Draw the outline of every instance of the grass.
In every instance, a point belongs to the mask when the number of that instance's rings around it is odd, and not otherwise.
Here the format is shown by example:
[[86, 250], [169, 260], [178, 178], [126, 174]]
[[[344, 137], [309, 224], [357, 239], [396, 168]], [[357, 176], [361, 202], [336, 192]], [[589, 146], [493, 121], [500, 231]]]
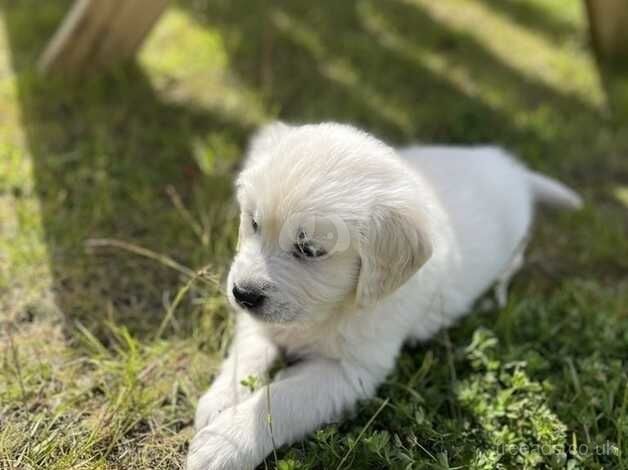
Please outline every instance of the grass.
[[628, 469], [628, 160], [628, 134], [625, 123], [613, 121], [589, 51], [580, 2], [478, 0], [317, 2], [180, 1], [171, 7], [149, 39], [138, 60], [103, 76], [42, 78], [32, 71], [34, 62], [70, 1], [0, 0], [0, 48], [0, 469], [182, 468], [196, 400], [211, 381], [231, 334], [230, 314], [220, 287], [235, 246], [236, 214], [230, 188], [248, 135], [258, 124], [277, 117], [295, 122], [329, 119], [354, 122], [395, 144], [413, 140], [461, 143], [497, 142], [517, 152], [531, 167], [556, 175], [582, 190], [588, 206], [575, 215], [542, 212], [524, 270], [516, 280], [505, 310], [475, 313], [426, 344], [404, 350], [393, 373], [375, 399], [361, 404], [358, 414], [270, 457], [261, 468], [298, 469], [523, 468]]

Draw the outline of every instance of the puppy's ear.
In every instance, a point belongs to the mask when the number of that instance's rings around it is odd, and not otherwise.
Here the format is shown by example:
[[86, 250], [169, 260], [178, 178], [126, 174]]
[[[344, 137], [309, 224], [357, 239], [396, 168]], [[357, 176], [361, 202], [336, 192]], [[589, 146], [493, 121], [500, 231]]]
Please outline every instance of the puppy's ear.
[[356, 292], [356, 298], [358, 305], [362, 307], [370, 305], [394, 291], [405, 283], [432, 255], [432, 243], [425, 229], [424, 222], [419, 211], [408, 208], [403, 210], [387, 207], [380, 207], [375, 210], [359, 244], [359, 250], [361, 265]]
[[274, 145], [290, 130], [291, 126], [288, 125], [280, 121], [274, 121], [262, 127], [254, 134], [249, 143], [248, 152], [250, 158], [256, 154]]

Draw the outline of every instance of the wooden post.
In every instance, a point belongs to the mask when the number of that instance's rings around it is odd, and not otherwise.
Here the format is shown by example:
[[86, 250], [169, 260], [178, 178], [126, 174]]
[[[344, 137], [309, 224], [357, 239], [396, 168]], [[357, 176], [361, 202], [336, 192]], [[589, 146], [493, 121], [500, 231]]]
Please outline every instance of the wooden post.
[[625, 59], [624, 60], [628, 59], [628, 0], [586, 0], [586, 7], [589, 19], [592, 42], [599, 59], [603, 62]]
[[110, 65], [133, 56], [141, 45], [143, 40], [167, 6], [169, 0], [76, 0], [40, 58], [39, 67], [42, 72], [69, 72], [78, 73]]
[[628, 0], [585, 0], [588, 16], [592, 45], [594, 49], [600, 71], [600, 75], [605, 87], [611, 111], [615, 119], [622, 122], [628, 121]]

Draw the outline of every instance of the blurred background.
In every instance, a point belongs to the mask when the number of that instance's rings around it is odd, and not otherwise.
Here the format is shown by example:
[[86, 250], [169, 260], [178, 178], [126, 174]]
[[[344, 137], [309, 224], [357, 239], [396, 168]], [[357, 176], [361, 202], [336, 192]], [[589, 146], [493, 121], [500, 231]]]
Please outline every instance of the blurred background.
[[[524, 272], [517, 278], [506, 312], [478, 313], [432, 343], [405, 351], [395, 375], [379, 395], [393, 400], [380, 414], [377, 398], [347, 424], [330, 428], [268, 460], [267, 468], [447, 468], [463, 465], [480, 468], [530, 468], [572, 464], [571, 468], [628, 468], [628, 365], [628, 98], [622, 32], [628, 31], [625, 11], [577, 1], [521, 0], [270, 1], [214, 0], [156, 1], [131, 11], [87, 9], [93, 19], [60, 38], [58, 31], [73, 3], [65, 0], [0, 0], [0, 468], [181, 468], [196, 399], [210, 382], [233, 327], [220, 285], [235, 247], [238, 214], [230, 193], [249, 134], [272, 118], [298, 123], [332, 120], [352, 123], [395, 145], [416, 142], [504, 145], [530, 166], [559, 178], [584, 194], [588, 207], [574, 215], [542, 213]], [[562, 448], [561, 456], [504, 452], [505, 444]], [[592, 452], [568, 452], [573, 443], [585, 443]], [[608, 450], [598, 456], [592, 451], [607, 442]]]

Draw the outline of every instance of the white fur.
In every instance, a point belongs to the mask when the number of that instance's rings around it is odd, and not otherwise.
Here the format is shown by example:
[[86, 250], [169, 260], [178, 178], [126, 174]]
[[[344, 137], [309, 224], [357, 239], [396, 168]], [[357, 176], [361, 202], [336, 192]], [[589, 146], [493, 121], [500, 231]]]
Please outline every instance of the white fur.
[[[467, 312], [477, 298], [499, 279], [503, 284], [499, 295], [503, 303], [507, 282], [521, 264], [521, 256], [537, 200], [572, 208], [580, 206], [580, 198], [560, 183], [525, 169], [504, 151], [495, 147], [410, 147], [396, 151], [371, 136], [352, 127], [333, 123], [294, 127], [276, 123], [263, 128], [251, 141], [247, 163], [238, 181], [238, 197], [242, 211], [238, 250], [228, 280], [229, 297], [237, 312], [237, 329], [231, 350], [211, 388], [199, 401], [195, 424], [197, 431], [189, 450], [188, 469], [254, 469], [275, 447], [296, 441], [326, 423], [337, 420], [361, 398], [371, 397], [392, 368], [404, 340], [425, 340]], [[268, 298], [255, 314], [241, 310], [230, 293], [235, 282], [261, 289]], [[281, 371], [273, 381], [252, 392], [239, 383], [250, 375], [263, 379], [280, 352], [299, 362]], [[329, 254], [319, 259], [295, 259], [294, 244], [299, 232], [305, 231]], [[258, 223], [257, 233], [252, 227], [252, 217]]]

